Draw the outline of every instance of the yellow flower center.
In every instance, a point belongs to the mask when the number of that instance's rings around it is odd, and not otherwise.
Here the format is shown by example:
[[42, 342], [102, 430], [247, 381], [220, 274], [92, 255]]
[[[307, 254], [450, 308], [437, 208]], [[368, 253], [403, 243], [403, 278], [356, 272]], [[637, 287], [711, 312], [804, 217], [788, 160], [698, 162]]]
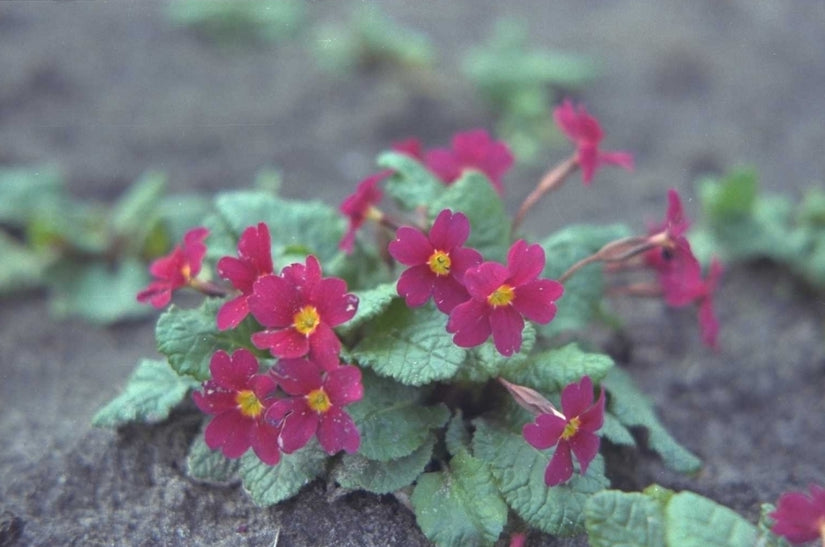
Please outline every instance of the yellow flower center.
[[183, 277], [187, 282], [191, 280], [191, 267], [189, 263], [186, 263], [181, 267], [180, 272]]
[[260, 415], [264, 408], [252, 390], [243, 390], [238, 392], [235, 398], [236, 403], [237, 403], [241, 413], [246, 417], [255, 418]]
[[429, 258], [427, 263], [432, 272], [439, 276], [444, 276], [450, 274], [451, 263], [451, 259], [448, 253], [440, 250], [435, 250]]
[[561, 436], [562, 440], [567, 440], [574, 436], [578, 431], [581, 424], [579, 416], [573, 418], [566, 424]]
[[308, 404], [310, 408], [319, 413], [326, 413], [332, 405], [327, 395], [322, 388], [318, 388], [306, 395], [307, 404]]
[[293, 325], [296, 330], [303, 335], [308, 336], [312, 334], [320, 323], [320, 317], [315, 307], [310, 305], [307, 305], [300, 309], [293, 317]]
[[494, 307], [498, 307], [508, 305], [511, 303], [515, 296], [514, 288], [506, 284], [503, 284], [491, 293], [487, 298], [489, 304]]

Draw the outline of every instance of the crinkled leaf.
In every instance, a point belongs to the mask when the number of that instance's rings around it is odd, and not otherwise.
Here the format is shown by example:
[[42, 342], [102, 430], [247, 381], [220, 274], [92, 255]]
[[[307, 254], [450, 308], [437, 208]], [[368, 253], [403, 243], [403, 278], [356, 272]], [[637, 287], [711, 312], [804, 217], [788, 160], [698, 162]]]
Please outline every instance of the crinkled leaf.
[[[549, 324], [538, 326], [540, 333], [546, 336], [554, 336], [566, 331], [585, 328], [598, 316], [604, 298], [604, 283], [603, 268], [601, 264], [595, 263], [581, 268], [564, 283], [564, 294], [557, 304], [557, 314]], [[578, 261], [592, 255], [608, 243], [629, 236], [629, 230], [625, 226], [616, 224], [607, 226], [577, 225], [569, 226], [550, 235], [541, 242], [546, 254], [546, 263], [543, 276], [552, 279], [557, 279]]]
[[613, 415], [609, 412], [605, 412], [603, 426], [599, 432], [604, 438], [617, 445], [632, 446], [636, 446], [635, 439], [629, 430]]
[[427, 205], [444, 193], [445, 185], [419, 161], [409, 155], [398, 152], [385, 152], [378, 157], [377, 164], [383, 168], [389, 169], [394, 172], [387, 180], [384, 186], [388, 195], [392, 197], [400, 207], [406, 210], [413, 210], [418, 207]]
[[240, 460], [240, 474], [244, 489], [256, 504], [263, 507], [273, 505], [294, 496], [304, 486], [320, 475], [324, 470], [328, 456], [314, 441], [303, 448], [291, 454], [282, 454], [279, 463], [273, 466], [261, 462], [251, 450], [247, 451]]
[[348, 412], [353, 419], [361, 435], [360, 455], [371, 460], [386, 461], [408, 456], [422, 445], [430, 435], [431, 429], [443, 426], [449, 418], [449, 412], [443, 402], [433, 406], [424, 406], [421, 401], [425, 394], [419, 389], [403, 385], [388, 378], [382, 378], [366, 371], [363, 376], [364, 396], [361, 400], [347, 407]]
[[445, 444], [450, 455], [455, 456], [462, 450], [470, 450], [471, 437], [467, 425], [464, 420], [462, 411], [459, 407], [449, 421], [445, 433]]
[[360, 454], [345, 454], [340, 463], [335, 469], [332, 476], [337, 483], [346, 488], [366, 490], [378, 494], [390, 493], [413, 483], [424, 470], [431, 459], [436, 438], [431, 434], [423, 444], [407, 456], [387, 461], [379, 461], [369, 459]]
[[685, 491], [674, 495], [667, 504], [665, 511], [666, 539], [668, 545], [684, 547], [739, 547], [749, 547], [756, 544], [757, 530], [755, 526], [730, 509], [692, 492]]
[[709, 178], [700, 182], [700, 197], [704, 211], [713, 222], [724, 221], [732, 217], [743, 217], [749, 215], [756, 201], [758, 190], [758, 177], [756, 169], [743, 167], [733, 170], [721, 179]]
[[125, 241], [134, 255], [139, 252], [159, 217], [158, 209], [166, 186], [166, 176], [162, 173], [149, 171], [132, 184], [113, 206], [109, 216], [109, 224], [114, 233]]
[[26, 236], [30, 245], [36, 249], [57, 250], [71, 250], [83, 255], [102, 256], [111, 251], [112, 240], [105, 208], [99, 205], [65, 199], [61, 201], [45, 205], [32, 212], [26, 227]]
[[230, 351], [242, 347], [254, 350], [249, 339], [256, 325], [250, 316], [234, 330], [219, 331], [216, 324], [216, 315], [224, 300], [207, 298], [200, 307], [192, 309], [182, 309], [173, 305], [159, 317], [155, 332], [158, 350], [168, 358], [171, 366], [178, 374], [190, 376], [202, 382], [210, 377], [209, 366], [212, 355], [219, 349]]
[[498, 492], [489, 469], [484, 462], [471, 456], [465, 451], [460, 451], [450, 462], [449, 470], [424, 474], [419, 478], [411, 498], [417, 522], [426, 536], [437, 545], [458, 547], [493, 544], [499, 536], [507, 519], [507, 507]]
[[12, 168], [0, 168], [0, 222], [20, 227], [24, 226], [34, 212], [45, 208], [54, 211], [56, 204], [63, 199], [63, 180], [59, 171], [53, 166], [43, 166]]
[[583, 352], [574, 342], [563, 347], [538, 353], [523, 361], [503, 370], [502, 376], [509, 381], [516, 384], [528, 386], [545, 394], [559, 392], [568, 384], [579, 381], [583, 376], [588, 375], [596, 383], [600, 382], [614, 366], [613, 360], [605, 354]]
[[347, 333], [353, 331], [368, 321], [381, 314], [391, 305], [394, 299], [398, 298], [398, 294], [395, 287], [395, 283], [383, 283], [371, 289], [360, 291], [352, 291], [358, 298], [358, 308], [355, 316], [339, 328], [340, 332]]
[[241, 460], [227, 458], [218, 450], [212, 450], [206, 444], [202, 433], [196, 437], [191, 446], [186, 461], [186, 472], [188, 476], [199, 481], [214, 484], [226, 484], [237, 479]]
[[49, 267], [46, 273], [46, 280], [53, 292], [51, 303], [52, 311], [59, 317], [74, 316], [99, 324], [109, 324], [125, 319], [145, 316], [151, 312], [151, 308], [136, 301], [135, 295], [148, 284], [149, 280], [145, 265], [135, 259], [127, 259], [115, 266], [111, 266], [102, 261], [80, 262], [66, 258]]
[[43, 272], [50, 259], [47, 255], [36, 253], [0, 231], [0, 255], [2, 259], [0, 263], [0, 295], [14, 293], [41, 285], [43, 281]]
[[648, 447], [658, 453], [668, 467], [676, 471], [688, 473], [697, 471], [701, 466], [700, 459], [678, 443], [663, 426], [656, 416], [651, 403], [647, 397], [634, 386], [630, 376], [625, 372], [615, 367], [608, 372], [603, 383], [609, 394], [607, 409], [612, 414], [624, 425], [628, 427], [645, 427], [648, 431]]
[[594, 495], [585, 503], [585, 524], [589, 542], [592, 547], [632, 546], [639, 547], [659, 547], [664, 545], [664, 517], [659, 503], [644, 494], [636, 492], [624, 492], [613, 490], [605, 490]]
[[505, 211], [502, 199], [496, 192], [488, 178], [481, 172], [474, 170], [465, 170], [460, 179], [451, 184], [441, 196], [429, 203], [429, 212], [432, 220], [444, 209], [464, 213], [469, 220], [471, 228], [470, 235], [465, 245], [478, 250], [486, 260], [504, 261], [510, 245], [510, 220]]
[[405, 385], [421, 385], [453, 377], [465, 359], [466, 351], [454, 344], [450, 335], [445, 329], [446, 318], [432, 306], [410, 309], [398, 298], [382, 313], [365, 324], [365, 330], [370, 333], [353, 348], [350, 355], [361, 364], [372, 368], [381, 375], [392, 377]]
[[156, 423], [167, 418], [171, 410], [186, 397], [190, 390], [198, 387], [198, 383], [189, 378], [178, 376], [166, 361], [144, 359], [138, 365], [128, 380], [122, 392], [96, 413], [92, 421], [94, 426], [105, 427], [116, 427], [132, 422]]
[[522, 333], [522, 346], [519, 352], [508, 357], [501, 355], [496, 349], [493, 341], [489, 340], [478, 346], [467, 350], [467, 359], [459, 371], [457, 378], [462, 381], [483, 382], [501, 375], [503, 371], [520, 366], [526, 361], [536, 342], [536, 331], [533, 323], [527, 322]]
[[510, 507], [522, 518], [532, 526], [554, 535], [568, 536], [582, 532], [584, 524], [584, 505], [590, 495], [607, 487], [609, 482], [604, 475], [604, 459], [599, 455], [590, 463], [586, 475], [582, 476], [576, 472], [567, 483], [549, 489], [544, 482], [545, 470], [553, 450], [540, 451], [528, 444], [521, 435], [507, 431], [481, 419], [475, 421], [476, 429], [473, 439], [474, 455], [489, 463], [499, 489]]

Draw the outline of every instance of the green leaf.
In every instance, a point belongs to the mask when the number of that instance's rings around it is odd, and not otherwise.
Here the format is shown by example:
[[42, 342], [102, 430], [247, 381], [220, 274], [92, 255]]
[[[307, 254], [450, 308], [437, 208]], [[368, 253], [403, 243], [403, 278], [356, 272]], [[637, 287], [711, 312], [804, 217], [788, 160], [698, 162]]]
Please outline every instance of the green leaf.
[[138, 365], [128, 380], [123, 392], [97, 412], [92, 421], [93, 425], [100, 427], [116, 427], [132, 422], [156, 423], [167, 418], [171, 410], [186, 397], [190, 390], [198, 387], [198, 383], [190, 379], [178, 376], [165, 361], [144, 359]]
[[199, 308], [191, 309], [181, 309], [173, 305], [159, 317], [155, 332], [158, 350], [168, 358], [171, 366], [178, 374], [191, 376], [200, 382], [210, 378], [209, 365], [213, 354], [219, 349], [232, 351], [242, 346], [254, 351], [249, 339], [256, 324], [251, 317], [246, 319], [235, 330], [219, 331], [215, 319], [217, 311], [226, 300], [210, 298], [205, 300]]
[[528, 359], [511, 367], [505, 368], [502, 373], [503, 377], [513, 383], [530, 387], [546, 394], [559, 392], [568, 384], [579, 381], [585, 375], [589, 376], [594, 383], [600, 382], [614, 366], [613, 360], [605, 354], [583, 352], [574, 342], [563, 347], [534, 354]]
[[683, 547], [749, 547], [756, 544], [757, 530], [755, 526], [730, 509], [697, 494], [685, 491], [674, 495], [668, 503], [665, 510], [666, 540], [668, 545]]
[[605, 490], [594, 495], [585, 503], [585, 526], [591, 547], [610, 547], [620, 545], [643, 547], [659, 547], [664, 545], [664, 516], [659, 503], [644, 494], [636, 492], [624, 492], [613, 490]]
[[645, 427], [648, 431], [648, 447], [660, 455], [666, 465], [673, 470], [686, 473], [696, 472], [701, 466], [701, 461], [693, 454], [677, 442], [667, 431], [659, 421], [648, 398], [634, 386], [629, 375], [615, 366], [608, 373], [603, 383], [609, 394], [607, 409], [612, 414], [624, 425], [628, 427]]
[[53, 292], [51, 303], [52, 312], [59, 317], [75, 316], [99, 324], [110, 324], [121, 320], [148, 315], [152, 311], [151, 307], [137, 302], [135, 295], [149, 283], [148, 273], [145, 265], [135, 259], [127, 259], [115, 266], [111, 266], [102, 261], [80, 262], [66, 258], [52, 265], [46, 272], [46, 280]]
[[230, 459], [226, 457], [218, 450], [212, 450], [205, 444], [203, 433], [200, 433], [192, 443], [186, 462], [186, 472], [188, 476], [199, 481], [214, 484], [226, 484], [237, 480], [240, 463], [239, 459]]
[[399, 206], [406, 210], [413, 210], [418, 207], [427, 205], [445, 192], [445, 185], [419, 161], [409, 155], [399, 152], [384, 152], [378, 158], [377, 162], [380, 167], [394, 171], [385, 184], [386, 193], [394, 199]]
[[496, 192], [488, 178], [481, 172], [473, 170], [466, 170], [459, 179], [449, 186], [441, 196], [430, 202], [429, 209], [430, 216], [433, 220], [442, 210], [447, 209], [465, 214], [469, 220], [471, 228], [470, 235], [465, 245], [477, 249], [486, 260], [504, 261], [510, 245], [510, 220], [505, 211], [502, 199]]
[[118, 237], [123, 238], [130, 244], [132, 254], [137, 254], [143, 247], [145, 241], [159, 217], [159, 206], [166, 187], [166, 176], [162, 173], [150, 171], [141, 176], [120, 198], [113, 206], [109, 218], [110, 227]]
[[371, 460], [388, 461], [408, 456], [417, 449], [429, 438], [431, 430], [443, 426], [449, 418], [449, 412], [443, 402], [433, 406], [423, 406], [422, 401], [425, 394], [419, 389], [400, 384], [388, 378], [383, 378], [364, 370], [363, 378], [364, 398], [346, 408], [354, 421], [361, 435], [360, 455]]
[[290, 254], [294, 259], [295, 249], [301, 249], [301, 254], [314, 254], [322, 264], [336, 256], [339, 252], [338, 245], [345, 229], [345, 222], [342, 216], [334, 209], [319, 201], [296, 201], [280, 199], [267, 192], [253, 191], [240, 191], [220, 194], [215, 199], [215, 206], [236, 242], [245, 228], [264, 221], [269, 227], [273, 248], [273, 259], [276, 264], [281, 264], [284, 257]]
[[358, 363], [372, 368], [381, 375], [389, 376], [406, 385], [421, 385], [453, 377], [465, 359], [466, 351], [454, 344], [451, 337], [445, 330], [446, 317], [431, 305], [413, 309], [408, 308], [401, 299], [397, 299], [381, 314], [366, 323], [365, 328], [370, 334], [353, 348], [351, 355]]
[[394, 283], [383, 283], [371, 289], [353, 292], [359, 299], [357, 312], [353, 318], [339, 328], [342, 333], [348, 333], [352, 332], [368, 321], [383, 313], [392, 303], [392, 302], [399, 297]]
[[49, 257], [43, 254], [35, 253], [0, 230], [0, 254], [3, 258], [0, 262], [0, 295], [16, 293], [26, 289], [40, 286], [43, 282], [43, 271], [49, 262]]
[[63, 198], [63, 180], [59, 171], [54, 166], [40, 166], [20, 168], [0, 168], [0, 222], [19, 227], [25, 226], [35, 211], [45, 209], [54, 210], [56, 206]]
[[405, 457], [386, 461], [371, 460], [359, 454], [345, 454], [340, 463], [335, 469], [332, 475], [333, 479], [345, 488], [366, 490], [378, 494], [386, 494], [400, 489], [413, 483], [424, 470], [431, 459], [436, 438], [431, 434], [421, 446]]
[[548, 451], [539, 451], [527, 443], [521, 435], [504, 430], [481, 419], [475, 421], [476, 431], [473, 440], [473, 447], [475, 455], [489, 464], [501, 492], [510, 507], [522, 518], [532, 526], [553, 535], [567, 536], [582, 533], [584, 524], [584, 505], [590, 495], [607, 487], [610, 483], [604, 475], [604, 462], [600, 454], [590, 463], [586, 475], [582, 476], [577, 473], [565, 484], [549, 488], [544, 483], [545, 470], [550, 458]]
[[602, 436], [614, 444], [628, 446], [636, 446], [635, 440], [631, 433], [615, 416], [607, 411], [604, 416], [604, 423], [600, 433]]
[[777, 508], [772, 504], [766, 503], [760, 504], [760, 517], [757, 525], [758, 535], [758, 539], [755, 545], [762, 547], [787, 547], [790, 545], [785, 538], [773, 534], [771, 530], [776, 521], [769, 516]]
[[528, 358], [536, 342], [536, 333], [534, 325], [527, 321], [522, 334], [522, 346], [519, 352], [508, 357], [501, 355], [497, 350], [493, 341], [489, 340], [479, 346], [467, 350], [467, 359], [457, 375], [458, 380], [480, 383], [501, 375], [503, 371], [521, 366]]
[[278, 464], [270, 466], [260, 461], [251, 450], [244, 454], [240, 461], [240, 474], [244, 489], [256, 504], [263, 507], [270, 506], [292, 497], [304, 486], [320, 475], [324, 470], [328, 455], [320, 448], [316, 442], [311, 442], [307, 446], [291, 454], [282, 454]]
[[419, 478], [411, 498], [417, 522], [426, 536], [438, 546], [459, 546], [492, 545], [500, 535], [507, 520], [507, 507], [497, 491], [491, 474], [485, 462], [471, 456], [465, 451], [461, 451], [450, 462], [450, 469], [441, 472], [427, 473]]
[[[551, 337], [566, 331], [586, 328], [599, 314], [604, 296], [604, 279], [602, 265], [594, 263], [584, 267], [571, 276], [564, 284], [564, 294], [557, 304], [557, 314], [549, 324], [538, 327], [541, 334]], [[546, 263], [543, 276], [552, 279], [557, 279], [577, 262], [593, 254], [608, 243], [628, 236], [629, 231], [625, 226], [616, 224], [607, 226], [575, 225], [567, 227], [545, 238], [541, 243], [546, 255]]]
[[732, 171], [720, 180], [713, 178], [707, 178], [700, 182], [700, 198], [704, 211], [713, 222], [724, 221], [732, 217], [744, 217], [750, 214], [756, 201], [758, 190], [758, 176], [755, 168], [740, 167]]
[[453, 456], [457, 455], [462, 450], [470, 451], [471, 437], [467, 425], [464, 420], [462, 410], [458, 407], [449, 421], [445, 433], [445, 443], [449, 454]]
[[64, 199], [64, 200], [40, 207], [32, 213], [26, 227], [26, 236], [31, 246], [36, 249], [74, 251], [78, 254], [88, 256], [103, 256], [111, 251], [112, 239], [107, 223], [107, 211], [101, 206]]

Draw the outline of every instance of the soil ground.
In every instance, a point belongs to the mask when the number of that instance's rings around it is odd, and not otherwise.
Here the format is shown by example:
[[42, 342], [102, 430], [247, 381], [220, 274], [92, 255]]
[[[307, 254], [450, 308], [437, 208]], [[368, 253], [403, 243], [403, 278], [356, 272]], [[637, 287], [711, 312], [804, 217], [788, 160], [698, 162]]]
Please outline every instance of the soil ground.
[[[248, 186], [259, 169], [272, 164], [284, 170], [286, 195], [338, 202], [373, 167], [372, 158], [391, 141], [416, 134], [430, 145], [444, 144], [455, 130], [493, 126], [491, 117], [458, 70], [462, 54], [490, 35], [495, 19], [519, 15], [529, 22], [531, 44], [587, 54], [600, 61], [603, 75], [580, 96], [607, 129], [606, 147], [630, 150], [636, 155], [637, 172], [605, 171], [587, 192], [571, 184], [530, 217], [525, 229], [539, 235], [570, 221], [624, 221], [639, 229], [661, 216], [666, 188], [673, 186], [692, 197], [695, 176], [747, 162], [759, 169], [764, 187], [796, 195], [825, 179], [825, 65], [821, 61], [825, 3], [776, 0], [651, 0], [512, 2], [465, 0], [434, 4], [388, 1], [377, 4], [401, 23], [424, 31], [437, 48], [443, 82], [435, 90], [407, 86], [399, 76], [373, 72], [335, 78], [321, 71], [306, 49], [306, 38], [245, 49], [221, 49], [167, 22], [164, 2], [42, 2], [6, 0], [0, 6], [0, 165], [51, 164], [61, 167], [76, 195], [108, 201], [147, 168], [167, 171], [173, 191], [207, 192]], [[118, 432], [91, 429], [90, 416], [117, 393], [139, 357], [154, 355], [152, 320], [103, 328], [49, 318], [44, 294], [27, 293], [5, 300], [0, 308], [0, 544], [30, 545], [272, 545], [277, 537], [279, 547], [310, 545], [426, 545], [411, 513], [390, 497], [353, 494], [328, 503], [323, 484], [313, 483], [294, 499], [273, 509], [257, 509], [235, 485], [219, 488], [194, 484], [182, 474], [187, 445], [196, 433], [196, 415], [184, 408], [161, 425], [129, 427]], [[719, 291], [717, 308], [723, 328], [719, 353], [702, 348], [692, 314], [665, 310], [656, 303], [617, 302], [627, 325], [617, 355], [654, 403], [673, 435], [705, 460], [698, 478], [669, 473], [651, 454], [613, 454], [620, 486], [641, 488], [652, 482], [699, 491], [755, 519], [761, 502], [774, 501], [782, 491], [825, 482], [825, 396], [824, 297], [772, 264], [731, 265]], [[508, 177], [508, 206], [512, 211], [540, 174], [540, 168], [524, 168]], [[356, 3], [312, 3], [310, 23], [340, 21]], [[543, 545], [582, 544], [583, 539], [559, 540], [535, 536], [529, 539]]]

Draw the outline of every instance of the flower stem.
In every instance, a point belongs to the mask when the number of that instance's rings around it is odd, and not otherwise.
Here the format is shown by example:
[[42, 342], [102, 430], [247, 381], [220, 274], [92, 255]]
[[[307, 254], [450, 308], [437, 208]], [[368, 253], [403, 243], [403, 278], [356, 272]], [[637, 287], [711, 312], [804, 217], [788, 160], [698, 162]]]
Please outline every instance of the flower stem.
[[530, 209], [547, 193], [554, 190], [562, 184], [566, 178], [578, 168], [577, 156], [573, 155], [557, 165], [547, 172], [534, 189], [525, 199], [521, 205], [512, 224], [513, 233], [520, 226]]
[[628, 237], [608, 243], [595, 253], [575, 263], [566, 271], [562, 275], [558, 280], [562, 284], [568, 279], [577, 271], [589, 264], [594, 262], [601, 261], [609, 263], [617, 263], [625, 261], [651, 249], [657, 246], [647, 237]]
[[189, 286], [199, 292], [208, 296], [223, 297], [229, 294], [225, 288], [208, 281], [206, 281], [195, 278], [189, 281]]

